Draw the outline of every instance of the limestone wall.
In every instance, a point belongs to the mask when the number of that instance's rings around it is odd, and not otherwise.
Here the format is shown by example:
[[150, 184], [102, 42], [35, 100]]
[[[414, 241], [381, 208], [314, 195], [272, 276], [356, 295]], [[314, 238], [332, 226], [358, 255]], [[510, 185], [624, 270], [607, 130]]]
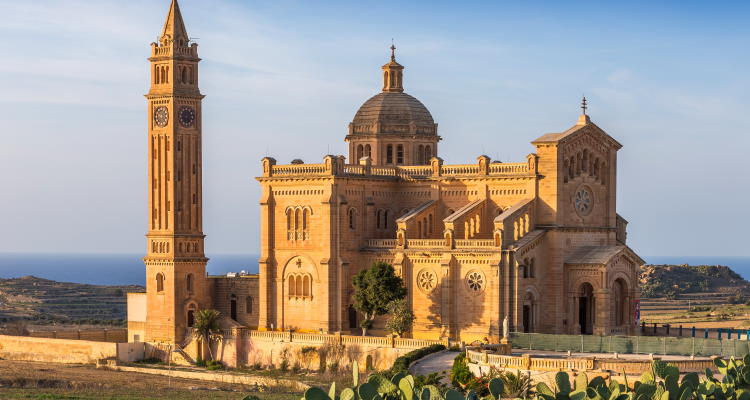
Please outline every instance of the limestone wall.
[[35, 361], [65, 363], [93, 363], [100, 359], [111, 358], [116, 358], [118, 354], [117, 343], [100, 342], [94, 341], [60, 339], [19, 336], [10, 336], [0, 335], [0, 358], [4, 359], [24, 361]]
[[101, 342], [105, 342], [120, 343], [128, 341], [128, 334], [127, 329], [121, 328], [117, 328], [115, 329], [84, 329], [74, 330], [70, 329], [66, 330], [47, 330], [33, 331], [29, 332], [29, 336], [33, 337], [44, 338], [67, 339], [72, 340], [87, 340]]
[[[350, 366], [355, 359], [363, 369], [386, 369], [391, 367], [396, 358], [413, 350], [435, 344], [448, 345], [447, 341], [439, 341], [382, 337], [370, 337], [282, 332], [265, 332], [242, 329], [235, 329], [220, 343], [213, 344], [212, 349], [215, 357], [231, 367], [259, 365], [266, 366], [272, 365], [279, 368], [285, 359], [288, 367], [292, 368], [296, 365], [303, 369], [318, 370], [337, 366], [341, 368]], [[198, 346], [187, 345], [183, 350], [193, 358], [197, 358]]]

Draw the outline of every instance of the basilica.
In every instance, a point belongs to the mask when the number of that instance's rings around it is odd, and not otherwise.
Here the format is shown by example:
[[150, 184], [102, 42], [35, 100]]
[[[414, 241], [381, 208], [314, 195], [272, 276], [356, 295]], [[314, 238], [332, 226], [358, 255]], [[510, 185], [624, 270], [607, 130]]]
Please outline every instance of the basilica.
[[[531, 141], [532, 152], [514, 163], [495, 161], [484, 155], [460, 165], [445, 164], [440, 155], [451, 151], [440, 147], [441, 135], [459, 134], [441, 131], [426, 105], [407, 93], [404, 69], [391, 46], [390, 59], [381, 67], [382, 89], [363, 103], [346, 127], [342, 120], [342, 136], [347, 146], [347, 155], [322, 155], [320, 162], [281, 164], [271, 157], [263, 158], [257, 184], [261, 186], [259, 274], [251, 275], [207, 276], [202, 225], [202, 119], [198, 45], [189, 39], [177, 1], [173, 0], [158, 43], [151, 43], [151, 86], [148, 95], [148, 224], [146, 264], [146, 293], [128, 296], [130, 340], [179, 343], [186, 338], [198, 310], [211, 308], [221, 311], [224, 325], [260, 330], [358, 334], [361, 317], [353, 307], [353, 276], [377, 261], [389, 262], [403, 279], [416, 320], [409, 337], [468, 341], [500, 338], [505, 317], [512, 331], [602, 335], [635, 334], [635, 310], [639, 295], [637, 272], [644, 261], [626, 245], [626, 220], [616, 212], [617, 153], [623, 146], [587, 116], [585, 100], [575, 123], [557, 133], [546, 133]], [[385, 335], [384, 320], [377, 320], [370, 334]]]

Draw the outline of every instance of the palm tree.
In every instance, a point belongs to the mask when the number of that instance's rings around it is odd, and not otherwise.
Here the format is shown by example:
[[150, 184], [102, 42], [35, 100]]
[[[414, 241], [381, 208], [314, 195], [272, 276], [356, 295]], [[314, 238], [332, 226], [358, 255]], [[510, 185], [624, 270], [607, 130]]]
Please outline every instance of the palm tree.
[[219, 324], [220, 312], [210, 309], [205, 309], [197, 311], [193, 328], [192, 335], [194, 338], [207, 344], [210, 358], [213, 361], [213, 356], [211, 348], [211, 341], [220, 341], [222, 338]]

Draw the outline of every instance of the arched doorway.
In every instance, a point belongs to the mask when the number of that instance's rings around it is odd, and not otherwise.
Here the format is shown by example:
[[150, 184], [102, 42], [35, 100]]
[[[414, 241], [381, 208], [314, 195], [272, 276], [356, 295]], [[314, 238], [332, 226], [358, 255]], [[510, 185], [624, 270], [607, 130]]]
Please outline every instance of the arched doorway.
[[357, 323], [357, 312], [353, 305], [349, 305], [348, 310], [349, 329], [356, 329], [358, 328]]
[[522, 313], [523, 331], [526, 333], [530, 333], [535, 331], [536, 305], [535, 295], [531, 292], [527, 292], [524, 301]]
[[621, 278], [617, 278], [614, 283], [612, 289], [613, 297], [613, 305], [614, 309], [613, 316], [613, 321], [615, 326], [620, 327], [628, 323], [629, 313], [629, 302], [627, 286], [626, 282]]
[[579, 292], [579, 311], [578, 309], [580, 330], [581, 334], [593, 334], [593, 328], [595, 321], [595, 304], [594, 291], [593, 286], [587, 282], [581, 285]]
[[232, 294], [230, 302], [230, 318], [236, 321], [237, 319], [237, 303], [236, 296]]

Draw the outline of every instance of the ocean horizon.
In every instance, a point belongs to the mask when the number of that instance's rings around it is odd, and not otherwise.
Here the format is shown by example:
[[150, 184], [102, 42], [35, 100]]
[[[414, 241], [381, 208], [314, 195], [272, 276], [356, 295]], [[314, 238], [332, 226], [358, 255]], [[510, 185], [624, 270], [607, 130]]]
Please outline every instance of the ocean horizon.
[[[60, 254], [46, 253], [0, 253], [0, 278], [15, 278], [31, 275], [41, 278], [64, 282], [105, 285], [145, 285], [145, 266], [142, 260], [144, 254], [87, 254], [65, 253]], [[747, 280], [750, 280], [750, 256], [649, 256], [643, 258], [649, 264], [727, 265]], [[258, 273], [258, 254], [209, 254], [207, 269], [208, 275], [224, 275], [230, 272]]]

